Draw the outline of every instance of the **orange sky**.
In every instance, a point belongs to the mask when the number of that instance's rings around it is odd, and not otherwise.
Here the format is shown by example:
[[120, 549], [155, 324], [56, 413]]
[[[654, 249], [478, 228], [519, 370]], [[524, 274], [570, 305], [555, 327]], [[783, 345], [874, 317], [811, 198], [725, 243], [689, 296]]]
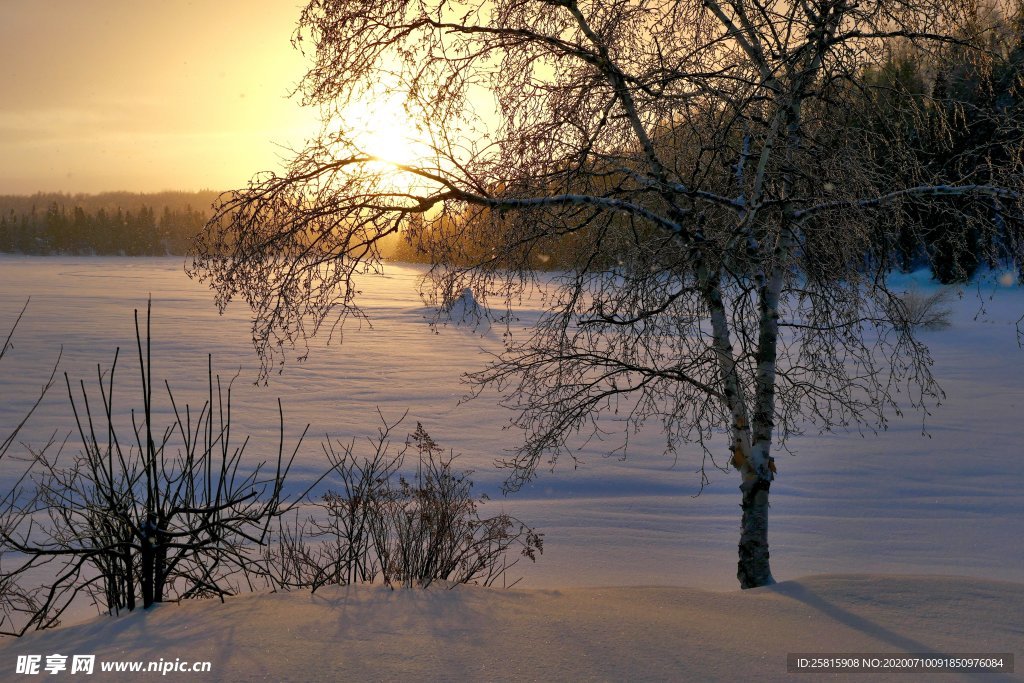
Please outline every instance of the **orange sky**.
[[288, 43], [301, 7], [297, 0], [1, 0], [0, 15], [0, 194], [45, 191], [75, 192], [228, 189], [241, 186], [256, 171], [279, 167], [279, 158], [289, 155], [279, 145], [300, 145], [313, 117], [286, 96], [303, 72], [303, 57]]

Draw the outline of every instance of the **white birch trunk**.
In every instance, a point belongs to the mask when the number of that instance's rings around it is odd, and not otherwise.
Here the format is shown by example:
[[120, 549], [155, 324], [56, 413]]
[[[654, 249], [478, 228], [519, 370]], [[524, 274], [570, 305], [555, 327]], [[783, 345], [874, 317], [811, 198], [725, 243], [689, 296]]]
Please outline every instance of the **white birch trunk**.
[[[741, 470], [742, 480], [741, 484], [743, 517], [739, 554], [738, 576], [742, 589], [775, 584], [770, 568], [770, 558], [767, 538], [769, 493], [775, 470], [773, 459], [770, 454], [774, 425], [774, 411], [779, 299], [783, 281], [783, 269], [777, 258], [770, 277], [760, 290], [760, 316], [752, 436], [751, 456], [746, 468]], [[779, 250], [786, 250], [785, 239]]]
[[768, 494], [772, 474], [770, 457], [765, 443], [751, 440], [751, 425], [743, 387], [737, 368], [732, 346], [728, 317], [717, 278], [703, 274], [705, 300], [709, 307], [712, 329], [713, 345], [717, 356], [726, 401], [731, 417], [733, 464], [741, 473], [742, 509], [741, 536], [738, 551], [739, 556], [737, 576], [743, 589], [775, 583], [770, 570], [767, 537]]

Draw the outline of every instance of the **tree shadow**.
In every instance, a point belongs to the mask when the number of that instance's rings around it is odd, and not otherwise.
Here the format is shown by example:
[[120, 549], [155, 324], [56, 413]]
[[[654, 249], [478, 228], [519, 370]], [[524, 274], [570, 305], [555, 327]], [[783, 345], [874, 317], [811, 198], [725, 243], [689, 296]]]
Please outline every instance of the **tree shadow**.
[[[901, 654], [930, 655], [937, 656], [955, 654], [947, 651], [941, 651], [920, 641], [895, 631], [867, 618], [860, 616], [841, 606], [827, 600], [804, 585], [797, 582], [784, 582], [772, 587], [775, 592], [798, 601], [820, 612], [834, 621], [894, 648]], [[971, 680], [996, 681], [1014, 681], [1013, 677], [992, 672], [971, 672], [957, 672]]]

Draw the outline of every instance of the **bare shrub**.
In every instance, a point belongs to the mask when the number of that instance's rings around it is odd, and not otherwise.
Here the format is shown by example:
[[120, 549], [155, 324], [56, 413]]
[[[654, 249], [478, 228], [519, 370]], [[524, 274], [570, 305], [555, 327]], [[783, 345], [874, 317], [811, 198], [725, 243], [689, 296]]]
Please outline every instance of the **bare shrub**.
[[326, 492], [313, 506], [313, 513], [302, 519], [297, 511], [293, 522], [279, 521], [276, 537], [264, 554], [270, 582], [274, 588], [310, 588], [314, 591], [324, 585], [346, 585], [372, 582], [380, 571], [373, 545], [373, 528], [379, 515], [378, 507], [391, 495], [392, 480], [402, 462], [405, 448], [396, 456], [389, 456], [391, 426], [384, 421], [376, 440], [371, 441], [372, 457], [359, 459], [354, 453], [354, 442], [332, 444], [330, 440], [322, 445], [331, 467], [329, 474], [335, 475], [337, 488]]
[[16, 554], [22, 561], [0, 573], [0, 587], [15, 585], [32, 574], [51, 577], [50, 582], [7, 602], [21, 618], [4, 624], [4, 632], [15, 635], [56, 625], [61, 614], [80, 596], [90, 596], [101, 608], [114, 612], [144, 607], [170, 599], [222, 597], [238, 592], [242, 583], [251, 586], [253, 577], [266, 574], [257, 548], [266, 542], [271, 521], [289, 509], [282, 497], [283, 485], [299, 446], [287, 457], [283, 447], [283, 412], [279, 403], [281, 439], [274, 465], [243, 463], [248, 439], [236, 446], [231, 434], [231, 386], [223, 387], [208, 361], [208, 398], [198, 411], [178, 404], [168, 382], [163, 383], [174, 418], [166, 428], [156, 424], [148, 315], [144, 346], [136, 310], [136, 336], [141, 384], [142, 407], [131, 412], [129, 437], [123, 437], [122, 422], [113, 405], [118, 352], [108, 372], [97, 367], [97, 391], [89, 392], [83, 380], [76, 386], [64, 375], [82, 449], [70, 459], [60, 450], [52, 457], [39, 450], [16, 486], [0, 503], [0, 550]]
[[[484, 518], [481, 513], [487, 495], [473, 496], [470, 472], [453, 469], [454, 456], [443, 451], [420, 424], [394, 455], [390, 438], [395, 425], [383, 421], [368, 457], [358, 458], [353, 443], [324, 446], [340, 485], [326, 493], [315, 506], [317, 515], [279, 526], [277, 541], [269, 546], [265, 557], [276, 587], [317, 589], [324, 585], [345, 585], [374, 582], [379, 577], [387, 586], [425, 587], [438, 580], [455, 584], [508, 585], [507, 572], [524, 556], [534, 561], [543, 548], [542, 535], [506, 513]], [[416, 474], [408, 477], [400, 472], [408, 453], [416, 453]]]
[[930, 293], [924, 293], [915, 287], [911, 287], [896, 298], [894, 308], [893, 318], [911, 329], [937, 330], [948, 328], [951, 324], [952, 309], [949, 305], [952, 297], [951, 289], [945, 288], [940, 288]]

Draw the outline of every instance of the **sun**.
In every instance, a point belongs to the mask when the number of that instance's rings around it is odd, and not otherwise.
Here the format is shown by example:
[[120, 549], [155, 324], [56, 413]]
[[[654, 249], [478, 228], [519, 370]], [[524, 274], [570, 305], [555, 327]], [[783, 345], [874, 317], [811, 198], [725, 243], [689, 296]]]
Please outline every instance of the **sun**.
[[415, 165], [427, 156], [430, 147], [423, 141], [422, 130], [411, 117], [402, 94], [394, 91], [372, 92], [351, 103], [339, 113], [339, 123], [351, 138], [360, 151], [377, 158], [386, 164]]
[[306, 145], [313, 145], [325, 160], [346, 161], [342, 169], [335, 169], [340, 178], [361, 178], [386, 193], [411, 194], [429, 191], [437, 185], [435, 174], [441, 169], [448, 168], [450, 151], [432, 143], [437, 134], [427, 122], [416, 102], [401, 85], [383, 74], [376, 82], [359, 86], [346, 99], [307, 110], [308, 116], [301, 130]]

